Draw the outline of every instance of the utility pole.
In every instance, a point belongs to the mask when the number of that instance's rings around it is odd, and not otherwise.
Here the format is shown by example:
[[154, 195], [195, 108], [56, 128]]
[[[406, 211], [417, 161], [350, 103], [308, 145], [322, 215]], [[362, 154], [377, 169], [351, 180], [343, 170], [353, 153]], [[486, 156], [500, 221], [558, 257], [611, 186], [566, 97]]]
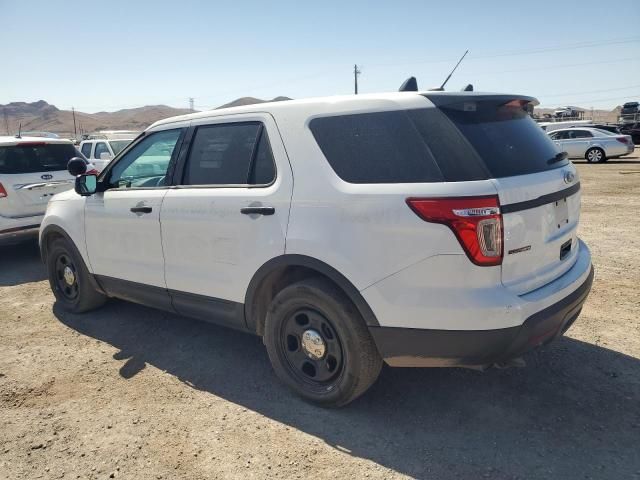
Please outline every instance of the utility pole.
[[189, 108], [192, 113], [194, 110], [194, 99], [193, 97], [189, 97]]
[[74, 139], [77, 139], [77, 132], [76, 123], [75, 110], [73, 106], [72, 105], [72, 110], [74, 129]]
[[354, 89], [356, 96], [358, 93], [358, 77], [361, 73], [361, 71], [358, 67], [357, 64], [354, 64]]
[[8, 116], [6, 108], [3, 108], [4, 119], [5, 127], [7, 135], [8, 137], [10, 134], [9, 127]]

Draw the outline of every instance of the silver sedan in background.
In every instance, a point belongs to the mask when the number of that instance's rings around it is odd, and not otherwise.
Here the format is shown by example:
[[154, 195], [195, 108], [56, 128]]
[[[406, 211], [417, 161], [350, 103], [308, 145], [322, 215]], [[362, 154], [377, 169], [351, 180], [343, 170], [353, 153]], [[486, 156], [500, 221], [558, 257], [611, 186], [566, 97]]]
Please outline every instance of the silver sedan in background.
[[569, 158], [583, 158], [590, 162], [604, 162], [611, 158], [618, 157], [632, 153], [634, 149], [634, 145], [630, 136], [611, 132], [595, 128], [581, 128], [571, 128], [552, 131], [548, 135], [561, 150], [567, 152]]

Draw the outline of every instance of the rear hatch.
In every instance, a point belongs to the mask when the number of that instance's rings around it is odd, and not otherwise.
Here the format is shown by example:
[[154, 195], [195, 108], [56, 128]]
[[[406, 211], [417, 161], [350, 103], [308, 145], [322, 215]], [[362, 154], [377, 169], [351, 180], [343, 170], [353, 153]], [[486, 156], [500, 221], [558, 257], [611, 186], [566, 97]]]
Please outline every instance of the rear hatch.
[[44, 213], [49, 199], [54, 195], [73, 187], [73, 179], [66, 170], [67, 163], [72, 157], [80, 155], [71, 143], [53, 143], [39, 140], [31, 142], [21, 142], [14, 145], [0, 145], [0, 182], [6, 194], [0, 201], [0, 216], [17, 218], [40, 215]]
[[576, 234], [580, 211], [580, 188], [575, 167], [562, 155], [554, 144], [525, 111], [526, 104], [536, 100], [528, 97], [493, 95], [466, 95], [426, 94], [462, 135], [455, 147], [459, 151], [456, 157], [482, 163], [498, 194], [503, 221], [503, 247], [504, 255], [501, 270], [503, 284], [518, 294], [526, 293], [547, 284], [567, 271], [576, 262], [578, 245]]

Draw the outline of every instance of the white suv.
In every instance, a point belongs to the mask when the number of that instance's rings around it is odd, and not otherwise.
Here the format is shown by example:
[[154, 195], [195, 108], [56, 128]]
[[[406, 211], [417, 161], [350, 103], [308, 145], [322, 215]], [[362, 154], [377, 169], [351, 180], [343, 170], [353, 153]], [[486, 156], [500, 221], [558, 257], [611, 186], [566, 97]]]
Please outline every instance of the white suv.
[[55, 194], [66, 190], [73, 189], [74, 179], [67, 171], [67, 164], [70, 159], [79, 155], [72, 142], [64, 139], [37, 137], [8, 137], [0, 137], [0, 242], [4, 243], [29, 237], [36, 238], [48, 201]]
[[[524, 111], [532, 97], [475, 93], [407, 92], [325, 98], [252, 105], [174, 117], [155, 123], [98, 176], [78, 175], [75, 191], [58, 195], [50, 202], [40, 235], [41, 249], [48, 268], [51, 286], [60, 306], [77, 313], [98, 307], [109, 297], [117, 297], [262, 335], [277, 376], [303, 397], [323, 405], [342, 406], [363, 393], [376, 380], [384, 359], [391, 366], [456, 366], [479, 367], [508, 363], [528, 350], [560, 336], [577, 317], [590, 290], [593, 274], [589, 249], [576, 237], [580, 208], [580, 185], [575, 168]], [[83, 165], [70, 162], [71, 173], [81, 173]]]
[[80, 151], [95, 167], [98, 172], [102, 171], [114, 157], [118, 155], [135, 137], [135, 135], [112, 139], [104, 138], [85, 140], [80, 143]]

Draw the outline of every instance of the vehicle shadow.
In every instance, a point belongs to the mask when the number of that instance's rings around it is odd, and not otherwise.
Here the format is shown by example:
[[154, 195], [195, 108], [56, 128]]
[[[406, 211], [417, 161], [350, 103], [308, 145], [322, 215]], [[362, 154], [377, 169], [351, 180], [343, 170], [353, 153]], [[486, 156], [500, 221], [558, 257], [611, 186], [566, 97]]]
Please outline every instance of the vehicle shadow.
[[335, 448], [409, 476], [422, 478], [628, 478], [640, 472], [640, 360], [607, 349], [566, 338], [527, 356], [528, 368], [480, 372], [460, 369], [384, 369], [377, 383], [364, 396], [345, 408], [334, 410], [321, 409], [298, 399], [277, 381], [260, 338], [120, 301], [112, 301], [101, 310], [82, 316], [68, 314], [55, 305], [54, 313], [61, 322], [80, 333], [110, 344], [120, 350], [113, 358], [124, 361], [119, 373], [124, 378], [131, 378], [150, 365], [174, 375], [191, 388], [206, 391], [321, 439]]
[[42, 281], [47, 278], [46, 270], [40, 259], [40, 253], [37, 241], [33, 240], [16, 244], [0, 245], [0, 287], [5, 286], [12, 286], [26, 283]]

